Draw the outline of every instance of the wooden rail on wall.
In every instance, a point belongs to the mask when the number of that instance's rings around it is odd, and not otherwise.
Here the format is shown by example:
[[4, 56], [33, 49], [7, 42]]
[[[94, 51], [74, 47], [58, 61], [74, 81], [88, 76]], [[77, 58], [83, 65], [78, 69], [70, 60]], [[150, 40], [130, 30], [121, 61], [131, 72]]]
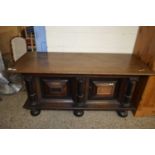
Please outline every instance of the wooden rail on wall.
[[[154, 71], [155, 71], [155, 26], [141, 26], [139, 29], [137, 36], [137, 37], [134, 50], [134, 54], [136, 55], [144, 62]], [[135, 116], [148, 116], [155, 115], [155, 76], [150, 76], [148, 80], [140, 102], [136, 112], [135, 111]]]

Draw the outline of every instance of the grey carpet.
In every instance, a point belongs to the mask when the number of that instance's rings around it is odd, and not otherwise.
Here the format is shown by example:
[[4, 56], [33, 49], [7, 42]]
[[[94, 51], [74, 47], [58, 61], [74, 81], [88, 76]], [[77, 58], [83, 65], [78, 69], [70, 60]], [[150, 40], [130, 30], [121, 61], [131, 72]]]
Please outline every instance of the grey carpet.
[[88, 129], [93, 128], [99, 129], [97, 128], [107, 128], [105, 129], [112, 128], [155, 128], [155, 117], [134, 117], [130, 111], [128, 118], [122, 118], [117, 116], [116, 112], [112, 111], [86, 111], [83, 117], [78, 118], [73, 115], [72, 111], [42, 111], [40, 115], [36, 117], [32, 117], [30, 114], [29, 110], [27, 110], [22, 107], [26, 99], [26, 92], [22, 91], [15, 95], [9, 96], [2, 96], [3, 101], [0, 101], [0, 128], [36, 128], [34, 129], [42, 128], [46, 128], [67, 129], [84, 128]]

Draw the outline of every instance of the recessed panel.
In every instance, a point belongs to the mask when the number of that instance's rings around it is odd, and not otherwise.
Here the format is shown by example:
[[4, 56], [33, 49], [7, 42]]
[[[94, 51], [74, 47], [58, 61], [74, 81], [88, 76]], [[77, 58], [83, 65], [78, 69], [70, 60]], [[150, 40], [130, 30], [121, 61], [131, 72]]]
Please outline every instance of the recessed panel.
[[44, 97], [59, 98], [69, 98], [70, 92], [70, 81], [67, 79], [41, 79], [41, 88], [42, 96]]
[[96, 79], [91, 79], [89, 83], [89, 99], [110, 99], [115, 98], [116, 94], [116, 90], [118, 87], [118, 80], [116, 79], [117, 80], [112, 80], [98, 79], [94, 80]]
[[109, 82], [105, 83], [107, 82], [103, 83], [99, 83], [97, 82], [95, 83], [96, 85], [96, 95], [101, 96], [113, 96], [115, 88], [115, 83], [107, 83]]

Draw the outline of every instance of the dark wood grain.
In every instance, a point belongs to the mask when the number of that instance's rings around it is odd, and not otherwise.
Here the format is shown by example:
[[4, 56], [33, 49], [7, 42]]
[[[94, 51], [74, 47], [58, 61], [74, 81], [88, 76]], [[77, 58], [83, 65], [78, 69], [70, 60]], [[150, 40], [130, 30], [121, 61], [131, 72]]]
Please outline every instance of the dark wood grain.
[[[30, 109], [34, 117], [41, 112], [39, 111], [44, 109], [49, 110], [79, 110], [118, 110], [134, 110], [134, 106], [139, 102], [141, 94], [143, 91], [145, 83], [142, 82], [144, 77], [148, 76], [137, 77], [133, 76], [102, 76], [96, 77], [87, 75], [82, 77], [78, 75], [74, 75], [71, 79], [70, 75], [62, 75], [57, 77], [53, 77], [51, 73], [47, 78], [45, 74], [35, 75], [24, 74], [26, 82], [28, 83], [27, 91], [28, 93], [28, 99], [24, 107]], [[103, 87], [102, 94], [97, 95], [97, 91], [94, 92], [92, 84], [91, 83], [97, 80], [97, 88], [101, 86], [104, 87], [113, 81], [114, 85], [112, 92], [110, 90], [110, 97], [109, 94], [109, 89]], [[136, 92], [134, 91], [131, 95], [131, 88], [128, 88], [128, 84], [130, 80], [133, 81], [132, 79], [138, 79], [143, 79], [139, 83], [136, 88]], [[134, 97], [131, 102], [129, 99], [126, 102], [126, 96], [131, 96], [130, 100], [132, 97], [134, 93]], [[29, 96], [35, 91], [35, 97], [30, 100]], [[53, 88], [60, 88], [57, 90], [53, 89]], [[31, 104], [35, 102], [35, 104]], [[111, 90], [111, 84], [110, 87]]]
[[[28, 99], [24, 107], [30, 109], [33, 116], [39, 115], [40, 110], [46, 109], [47, 110], [53, 109], [60, 110], [65, 110], [69, 109], [74, 111], [75, 115], [81, 116], [83, 115], [83, 110], [116, 110], [121, 112], [125, 112], [128, 110], [133, 110], [138, 104], [141, 98], [145, 85], [146, 81], [150, 75], [155, 75], [155, 73], [144, 63], [138, 58], [134, 55], [128, 54], [104, 54], [82, 53], [42, 53], [32, 52], [24, 55], [21, 59], [17, 61], [14, 67], [16, 73], [22, 73], [25, 79], [27, 85]], [[77, 110], [82, 110], [81, 113]]]
[[85, 74], [94, 75], [155, 75], [155, 72], [154, 72], [144, 63], [138, 58], [136, 56], [129, 54], [105, 54], [83, 53], [57, 53], [33, 52], [29, 52], [24, 55], [20, 60], [18, 60], [13, 68], [16, 69], [15, 73], [21, 73], [42, 74], [82, 74], [87, 75]]

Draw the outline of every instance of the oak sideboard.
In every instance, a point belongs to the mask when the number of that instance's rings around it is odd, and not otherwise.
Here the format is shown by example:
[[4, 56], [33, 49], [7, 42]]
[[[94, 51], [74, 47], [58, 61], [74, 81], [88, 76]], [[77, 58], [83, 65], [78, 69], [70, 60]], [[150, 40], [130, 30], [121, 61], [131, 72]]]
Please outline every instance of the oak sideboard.
[[117, 54], [83, 53], [67, 53], [45, 52], [28, 52], [18, 60], [13, 68], [14, 72], [22, 74], [23, 78], [24, 78], [27, 91], [27, 100], [25, 104], [24, 103], [24, 108], [30, 109], [31, 114], [35, 116], [39, 115], [41, 110], [72, 110], [75, 116], [82, 116], [85, 110], [112, 110], [117, 112], [119, 116], [124, 117], [128, 116], [128, 111], [135, 111], [137, 107], [149, 76], [155, 74], [151, 69], [138, 58], [132, 54]]

